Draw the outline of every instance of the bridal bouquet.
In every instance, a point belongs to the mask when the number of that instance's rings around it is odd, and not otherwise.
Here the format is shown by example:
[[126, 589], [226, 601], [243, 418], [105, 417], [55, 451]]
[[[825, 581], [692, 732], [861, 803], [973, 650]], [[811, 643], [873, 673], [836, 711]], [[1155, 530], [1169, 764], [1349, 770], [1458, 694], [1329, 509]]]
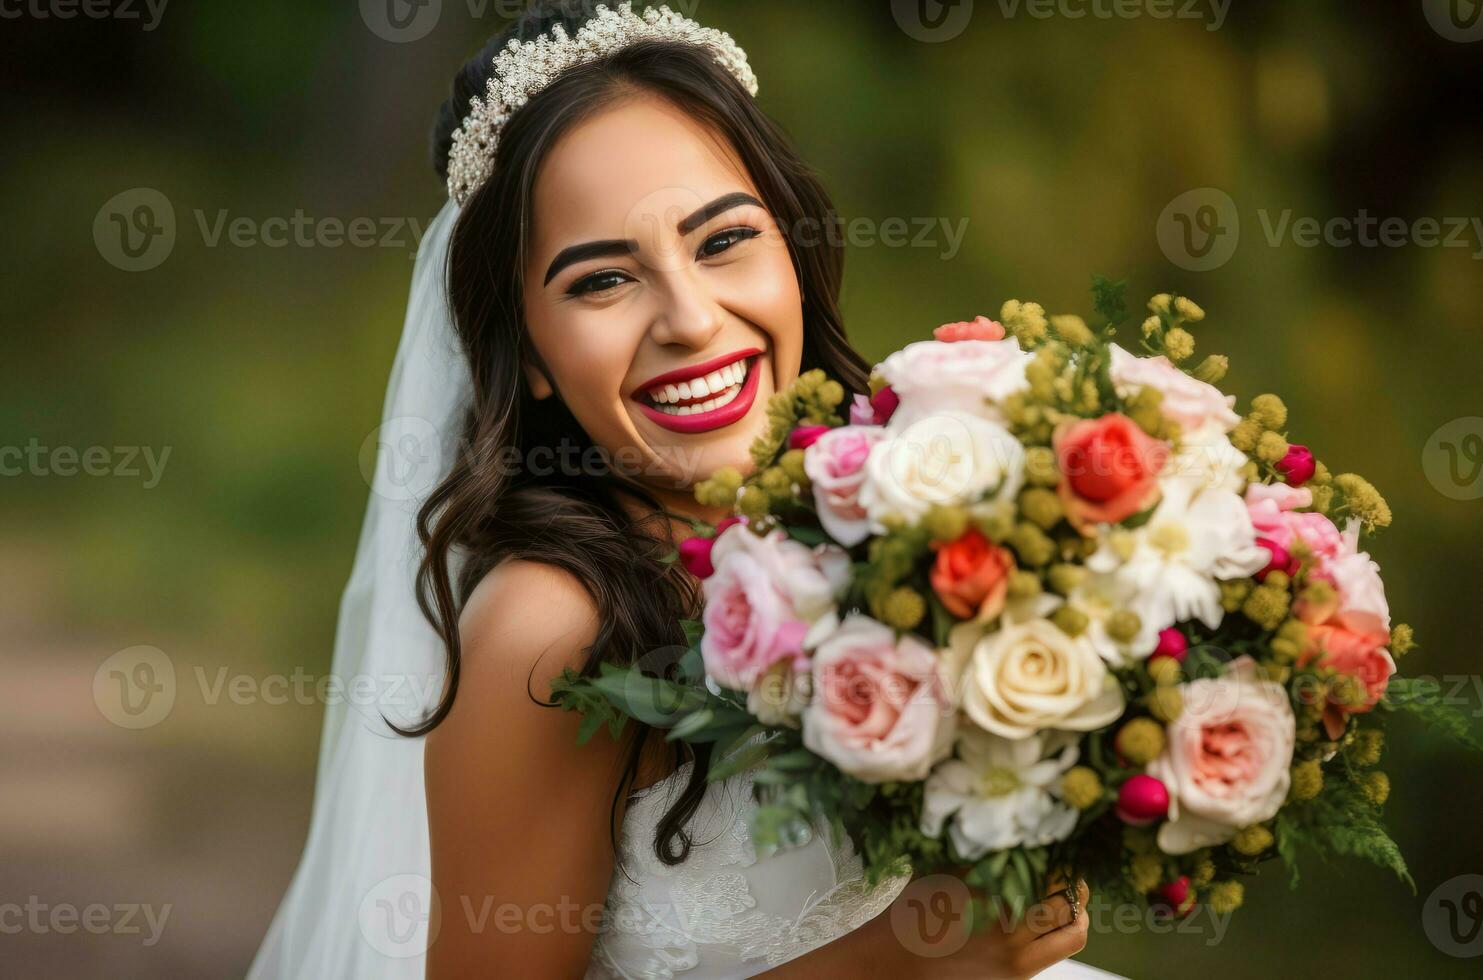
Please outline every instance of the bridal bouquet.
[[1365, 857], [1410, 878], [1379, 817], [1390, 786], [1380, 768], [1383, 710], [1412, 710], [1466, 738], [1466, 726], [1395, 678], [1395, 659], [1414, 646], [1410, 627], [1392, 624], [1381, 576], [1363, 541], [1392, 517], [1377, 488], [1355, 473], [1334, 473], [1290, 435], [1288, 410], [1275, 394], [1257, 396], [1243, 415], [1217, 386], [1228, 369], [1225, 357], [1192, 358], [1203, 311], [1185, 296], [1155, 295], [1128, 348], [1112, 340], [1130, 321], [1121, 284], [1095, 282], [1096, 323], [1010, 300], [998, 318], [946, 325], [885, 359], [850, 405], [840, 384], [812, 370], [768, 403], [770, 430], [753, 445], [754, 472], [721, 471], [695, 489], [698, 501], [735, 514], [684, 543], [675, 557], [704, 582], [703, 622], [686, 624], [691, 644], [663, 664], [608, 665], [594, 678], [567, 672], [553, 686], [558, 702], [585, 714], [582, 738], [632, 717], [691, 743], [710, 743], [712, 780], [751, 770], [758, 801], [751, 832], [759, 846], [789, 846], [817, 816], [852, 840], [873, 881], [907, 861], [917, 874], [969, 866], [968, 879], [1014, 916], [1038, 899], [1051, 872], [1080, 874], [1097, 893], [1185, 915], [1201, 902], [1224, 914], [1242, 903], [1242, 878], [1271, 858], [1291, 864], [1299, 848]]

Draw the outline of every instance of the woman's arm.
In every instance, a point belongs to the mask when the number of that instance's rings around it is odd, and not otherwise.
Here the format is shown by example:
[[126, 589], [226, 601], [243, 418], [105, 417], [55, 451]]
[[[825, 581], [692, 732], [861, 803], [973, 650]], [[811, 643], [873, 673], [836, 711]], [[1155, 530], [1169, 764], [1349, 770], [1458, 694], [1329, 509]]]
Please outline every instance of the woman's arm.
[[546, 700], [551, 679], [567, 666], [579, 667], [598, 627], [593, 606], [583, 587], [567, 573], [539, 563], [510, 561], [491, 572], [473, 593], [460, 622], [463, 650], [460, 686], [448, 718], [427, 736], [425, 754], [433, 884], [441, 904], [441, 929], [429, 951], [426, 976], [432, 980], [501, 976], [580, 977], [585, 971], [614, 866], [609, 831], [610, 805], [620, 777], [625, 746], [601, 733], [579, 748], [575, 739], [580, 715], [534, 704], [530, 695]]

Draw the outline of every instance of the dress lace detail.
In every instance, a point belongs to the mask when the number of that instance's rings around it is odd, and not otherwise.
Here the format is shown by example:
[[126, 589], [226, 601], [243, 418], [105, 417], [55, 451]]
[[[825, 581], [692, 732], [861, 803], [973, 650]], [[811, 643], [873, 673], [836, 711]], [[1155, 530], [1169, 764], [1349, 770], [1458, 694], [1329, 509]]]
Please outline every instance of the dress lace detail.
[[847, 838], [835, 847], [826, 831], [815, 826], [803, 844], [758, 858], [750, 838], [747, 819], [756, 808], [750, 772], [707, 786], [706, 795], [688, 827], [694, 843], [688, 859], [676, 867], [662, 864], [652, 850], [656, 824], [690, 774], [689, 763], [632, 798], [620, 834], [621, 867], [615, 866], [603, 926], [595, 942], [587, 979], [627, 978], [653, 980], [713, 980], [748, 977], [762, 973], [852, 931], [884, 911], [911, 879], [908, 873], [885, 877], [872, 889], [865, 882], [862, 863]]

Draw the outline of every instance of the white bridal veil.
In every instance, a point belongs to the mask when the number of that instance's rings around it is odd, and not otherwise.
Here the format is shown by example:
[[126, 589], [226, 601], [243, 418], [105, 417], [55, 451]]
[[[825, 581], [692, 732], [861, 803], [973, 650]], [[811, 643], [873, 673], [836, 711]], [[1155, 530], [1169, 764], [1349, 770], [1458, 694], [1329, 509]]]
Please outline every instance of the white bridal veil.
[[452, 464], [461, 415], [472, 385], [459, 352], [446, 299], [443, 270], [458, 206], [449, 200], [429, 227], [417, 254], [407, 313], [378, 429], [361, 450], [361, 466], [372, 488], [352, 572], [341, 603], [330, 677], [320, 687], [326, 706], [309, 836], [301, 862], [248, 974], [249, 979], [334, 978], [421, 980], [427, 945], [435, 935], [440, 917], [431, 900], [429, 845], [423, 781], [423, 740], [394, 733], [386, 721], [405, 727], [420, 719], [439, 695], [444, 674], [442, 644], [415, 602], [414, 582], [420, 548], [415, 527], [416, 510]]

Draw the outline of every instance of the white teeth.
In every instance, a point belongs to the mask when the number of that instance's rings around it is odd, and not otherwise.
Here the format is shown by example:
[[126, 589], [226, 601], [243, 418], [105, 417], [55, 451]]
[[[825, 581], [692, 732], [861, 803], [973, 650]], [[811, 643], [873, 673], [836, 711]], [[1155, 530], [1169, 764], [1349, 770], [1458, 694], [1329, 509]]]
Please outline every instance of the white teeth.
[[728, 404], [742, 392], [742, 384], [746, 379], [746, 365], [742, 362], [736, 362], [702, 378], [690, 381], [690, 394], [685, 394], [685, 384], [678, 385], [678, 396], [682, 398], [700, 396], [700, 383], [712, 383], [716, 386], [709, 389], [720, 393], [694, 405], [668, 405], [670, 390], [677, 385], [664, 385], [663, 391], [650, 387], [650, 395], [654, 400], [657, 409], [667, 415], [693, 415], [699, 412], [712, 412]]
[[[747, 361], [738, 361], [700, 378], [695, 378], [677, 385], [671, 384], [658, 388], [649, 389], [648, 394], [655, 406], [667, 414], [684, 415], [710, 411], [728, 404], [738, 394], [747, 374]], [[679, 401], [687, 401], [694, 398], [707, 398], [704, 402], [682, 406], [674, 404]]]

